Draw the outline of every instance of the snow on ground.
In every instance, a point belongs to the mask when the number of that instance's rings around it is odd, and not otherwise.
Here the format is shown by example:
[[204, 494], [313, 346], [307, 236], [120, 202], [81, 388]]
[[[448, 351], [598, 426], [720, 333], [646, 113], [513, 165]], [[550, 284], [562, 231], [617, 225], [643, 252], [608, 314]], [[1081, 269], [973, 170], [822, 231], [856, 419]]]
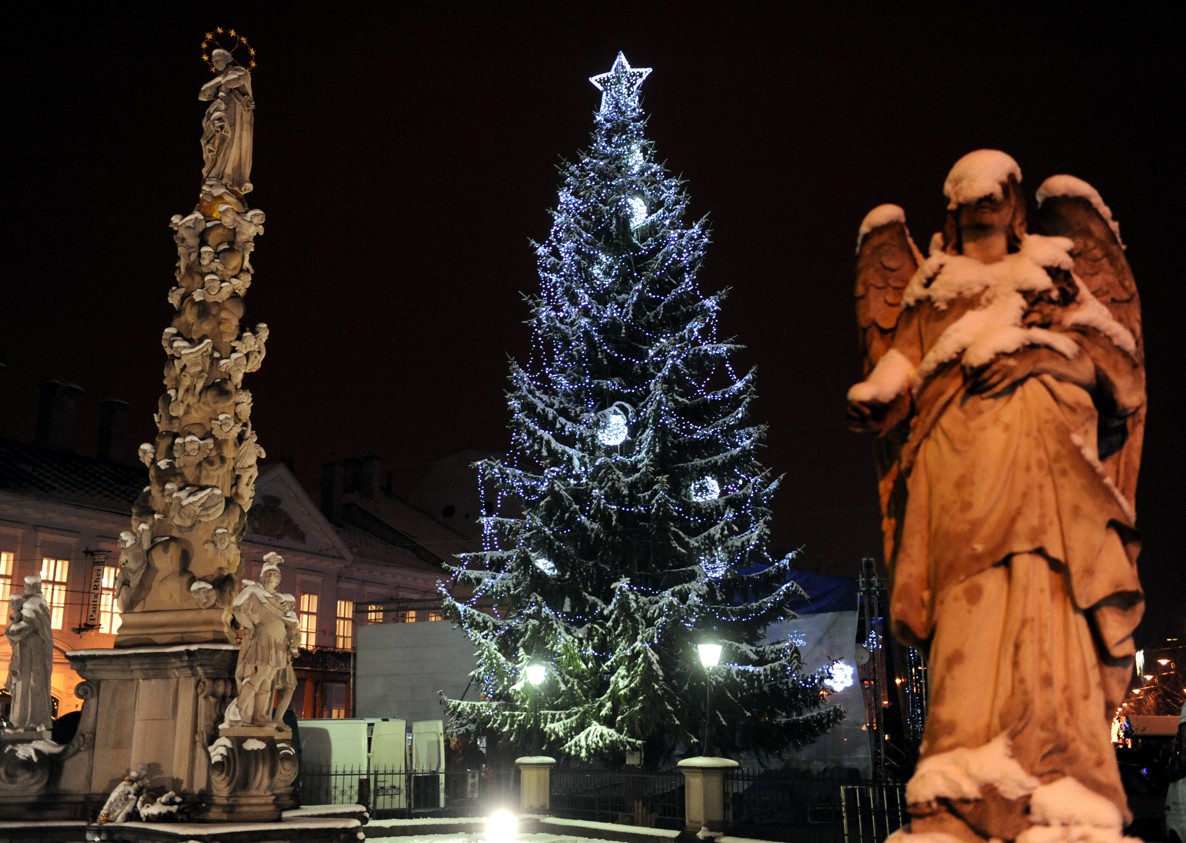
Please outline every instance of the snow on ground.
[[[391, 837], [385, 838], [402, 843], [485, 843], [485, 832], [475, 832], [464, 834], [431, 834]], [[515, 843], [613, 843], [611, 841], [588, 837], [582, 837], [544, 833], [519, 833], [514, 839]], [[372, 821], [363, 829], [371, 839], [383, 837], [382, 833], [374, 835], [373, 830], [383, 827], [381, 821]]]

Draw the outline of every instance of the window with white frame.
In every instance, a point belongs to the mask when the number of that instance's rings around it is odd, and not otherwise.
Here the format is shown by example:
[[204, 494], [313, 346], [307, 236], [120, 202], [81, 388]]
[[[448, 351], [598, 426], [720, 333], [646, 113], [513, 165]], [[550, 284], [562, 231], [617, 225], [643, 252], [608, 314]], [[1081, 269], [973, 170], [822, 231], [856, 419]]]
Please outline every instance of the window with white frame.
[[316, 646], [317, 619], [319, 596], [315, 593], [306, 592], [300, 595], [298, 616], [300, 637], [300, 648], [311, 649]]
[[340, 649], [352, 649], [354, 634], [354, 601], [338, 599], [336, 603], [336, 618], [335, 631], [336, 647]]
[[57, 631], [63, 628], [67, 598], [67, 588], [69, 565], [69, 560], [49, 557], [43, 557], [40, 575], [42, 580], [42, 594], [50, 608], [51, 614], [51, 627]]

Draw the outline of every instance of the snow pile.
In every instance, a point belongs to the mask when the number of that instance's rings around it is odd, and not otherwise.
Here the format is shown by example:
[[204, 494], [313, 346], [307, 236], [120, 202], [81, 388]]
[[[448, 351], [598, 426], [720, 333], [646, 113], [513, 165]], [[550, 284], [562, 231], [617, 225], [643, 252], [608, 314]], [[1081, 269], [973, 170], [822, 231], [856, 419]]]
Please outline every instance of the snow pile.
[[847, 396], [849, 403], [871, 403], [888, 404], [911, 384], [914, 368], [907, 357], [895, 349], [891, 349], [883, 355], [866, 380], [851, 387]]
[[1058, 826], [1079, 831], [1074, 839], [1096, 839], [1096, 836], [1084, 837], [1082, 829], [1113, 832], [1111, 837], [1102, 837], [1098, 839], [1115, 839], [1124, 825], [1124, 819], [1115, 804], [1069, 776], [1036, 789], [1029, 801], [1029, 818], [1036, 824]]
[[1075, 307], [1070, 310], [1064, 321], [1069, 326], [1080, 326], [1092, 328], [1107, 336], [1116, 346], [1135, 358], [1137, 351], [1135, 338], [1129, 330], [1116, 321], [1107, 307], [1091, 294], [1081, 280], [1076, 275], [1075, 279], [1078, 290], [1078, 296]]
[[[916, 388], [947, 363], [962, 356], [963, 365], [973, 368], [983, 366], [999, 356], [1012, 353], [1028, 346], [1044, 346], [1072, 359], [1079, 350], [1073, 339], [1041, 327], [1024, 325], [1033, 303], [1058, 295], [1048, 269], [1069, 271], [1074, 266], [1070, 253], [1073, 243], [1068, 239], [1030, 235], [1023, 241], [1020, 250], [993, 264], [985, 264], [964, 256], [939, 253], [931, 255], [908, 285], [904, 300], [909, 307], [926, 300], [942, 311], [956, 300], [978, 300], [979, 305], [949, 325], [921, 362], [914, 376]], [[1090, 299], [1090, 294], [1080, 284], [1078, 297]], [[1062, 318], [1069, 309], [1060, 307], [1057, 315]]]
[[948, 210], [953, 210], [960, 205], [971, 204], [984, 197], [991, 196], [997, 200], [1003, 199], [1002, 185], [1011, 177], [1019, 184], [1022, 179], [1020, 167], [1014, 159], [1001, 151], [984, 149], [971, 152], [959, 159], [950, 171], [944, 184], [943, 191], [948, 200]]
[[893, 223], [906, 223], [905, 211], [900, 206], [893, 204], [882, 204], [872, 209], [864, 218], [859, 229], [857, 245], [858, 252], [865, 237], [874, 230]]
[[57, 744], [51, 740], [37, 739], [27, 743], [8, 745], [6, 751], [15, 753], [18, 758], [28, 761], [36, 761], [38, 752], [45, 756], [60, 754], [67, 746], [63, 744]]
[[1068, 175], [1056, 175], [1048, 178], [1040, 186], [1036, 195], [1039, 207], [1049, 198], [1058, 196], [1082, 198], [1090, 202], [1111, 229], [1122, 249], [1126, 247], [1121, 237], [1118, 223], [1114, 218], [1110, 209], [1103, 201], [1101, 196], [1092, 185], [1076, 177]]
[[1040, 785], [1039, 781], [1024, 770], [1012, 757], [1008, 737], [1002, 734], [989, 743], [974, 749], [960, 748], [928, 757], [920, 761], [914, 775], [907, 785], [907, 803], [922, 804], [936, 801], [941, 798], [951, 800], [972, 800], [980, 798], [982, 786], [991, 785], [1006, 799], [1018, 799], [1035, 791]]
[[934, 251], [908, 284], [904, 297], [905, 307], [916, 307], [925, 301], [941, 312], [957, 301], [974, 301], [978, 304], [948, 326], [915, 370], [907, 358], [893, 350], [884, 355], [866, 380], [849, 390], [849, 401], [887, 403], [911, 385], [916, 389], [944, 365], [958, 358], [968, 368], [978, 368], [1001, 356], [1032, 346], [1047, 347], [1070, 359], [1078, 354], [1078, 345], [1066, 334], [1028, 323], [1039, 305], [1050, 308], [1050, 324], [1064, 327], [1087, 326], [1104, 333], [1125, 351], [1136, 352], [1132, 334], [1122, 327], [1076, 277], [1076, 299], [1068, 306], [1054, 304], [1060, 294], [1049, 270], [1070, 271], [1073, 267], [1071, 239], [1030, 235], [1024, 240], [1019, 251], [991, 265], [962, 256]]

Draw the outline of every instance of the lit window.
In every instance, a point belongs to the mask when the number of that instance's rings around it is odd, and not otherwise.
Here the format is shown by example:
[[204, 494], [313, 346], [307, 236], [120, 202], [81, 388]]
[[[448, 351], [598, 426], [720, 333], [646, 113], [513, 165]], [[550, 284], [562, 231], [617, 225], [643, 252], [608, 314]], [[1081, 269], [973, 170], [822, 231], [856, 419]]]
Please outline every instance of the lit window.
[[69, 560], [50, 558], [43, 558], [41, 571], [42, 585], [42, 593], [51, 610], [51, 624], [53, 629], [58, 630], [63, 628], [67, 594], [67, 584], [69, 564]]
[[312, 649], [316, 644], [318, 595], [314, 593], [305, 593], [300, 595], [299, 614], [300, 646], [306, 649]]
[[347, 686], [343, 683], [327, 682], [323, 687], [326, 714], [332, 719], [341, 719], [347, 717]]
[[442, 611], [438, 610], [429, 610], [427, 614], [427, 620], [431, 622], [443, 621], [443, 615]]
[[115, 584], [119, 569], [115, 566], [104, 566], [100, 596], [99, 631], [103, 633], [113, 634], [117, 632], [121, 623], [120, 611], [115, 599]]
[[399, 613], [399, 623], [415, 623], [417, 620], [417, 612], [414, 610], [401, 610]]
[[337, 603], [336, 620], [336, 647], [340, 649], [351, 649], [353, 645], [354, 615], [354, 601], [338, 599]]
[[382, 623], [384, 620], [384, 612], [381, 604], [375, 603], [371, 603], [367, 605], [366, 617], [368, 623]]
[[7, 605], [8, 599], [12, 592], [12, 579], [14, 563], [14, 553], [11, 551], [0, 551], [0, 605], [0, 609], [5, 609]]

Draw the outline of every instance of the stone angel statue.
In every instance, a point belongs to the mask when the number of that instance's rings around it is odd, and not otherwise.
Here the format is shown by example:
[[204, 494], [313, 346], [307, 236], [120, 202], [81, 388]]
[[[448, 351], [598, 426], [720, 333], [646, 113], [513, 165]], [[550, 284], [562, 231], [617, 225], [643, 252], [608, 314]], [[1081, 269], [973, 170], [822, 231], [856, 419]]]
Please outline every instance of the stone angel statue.
[[1109, 738], [1109, 716], [1124, 695], [1143, 598], [1136, 572], [1135, 487], [1144, 415], [1143, 353], [1136, 291], [1112, 215], [1089, 184], [1068, 176], [1052, 177], [1039, 190], [1038, 234], [1029, 232], [1019, 165], [1003, 152], [982, 149], [959, 160], [946, 179], [947, 219], [924, 260], [910, 240], [901, 208], [875, 208], [862, 225], [857, 257], [857, 313], [866, 359], [865, 378], [848, 393], [850, 425], [879, 435], [878, 463], [892, 625], [897, 638], [928, 653], [931, 694], [919, 765], [906, 790], [915, 832], [944, 832], [963, 839], [1014, 839], [1031, 827], [1057, 824], [1058, 794], [1070, 794], [1105, 834], [1119, 836], [1128, 811]]

